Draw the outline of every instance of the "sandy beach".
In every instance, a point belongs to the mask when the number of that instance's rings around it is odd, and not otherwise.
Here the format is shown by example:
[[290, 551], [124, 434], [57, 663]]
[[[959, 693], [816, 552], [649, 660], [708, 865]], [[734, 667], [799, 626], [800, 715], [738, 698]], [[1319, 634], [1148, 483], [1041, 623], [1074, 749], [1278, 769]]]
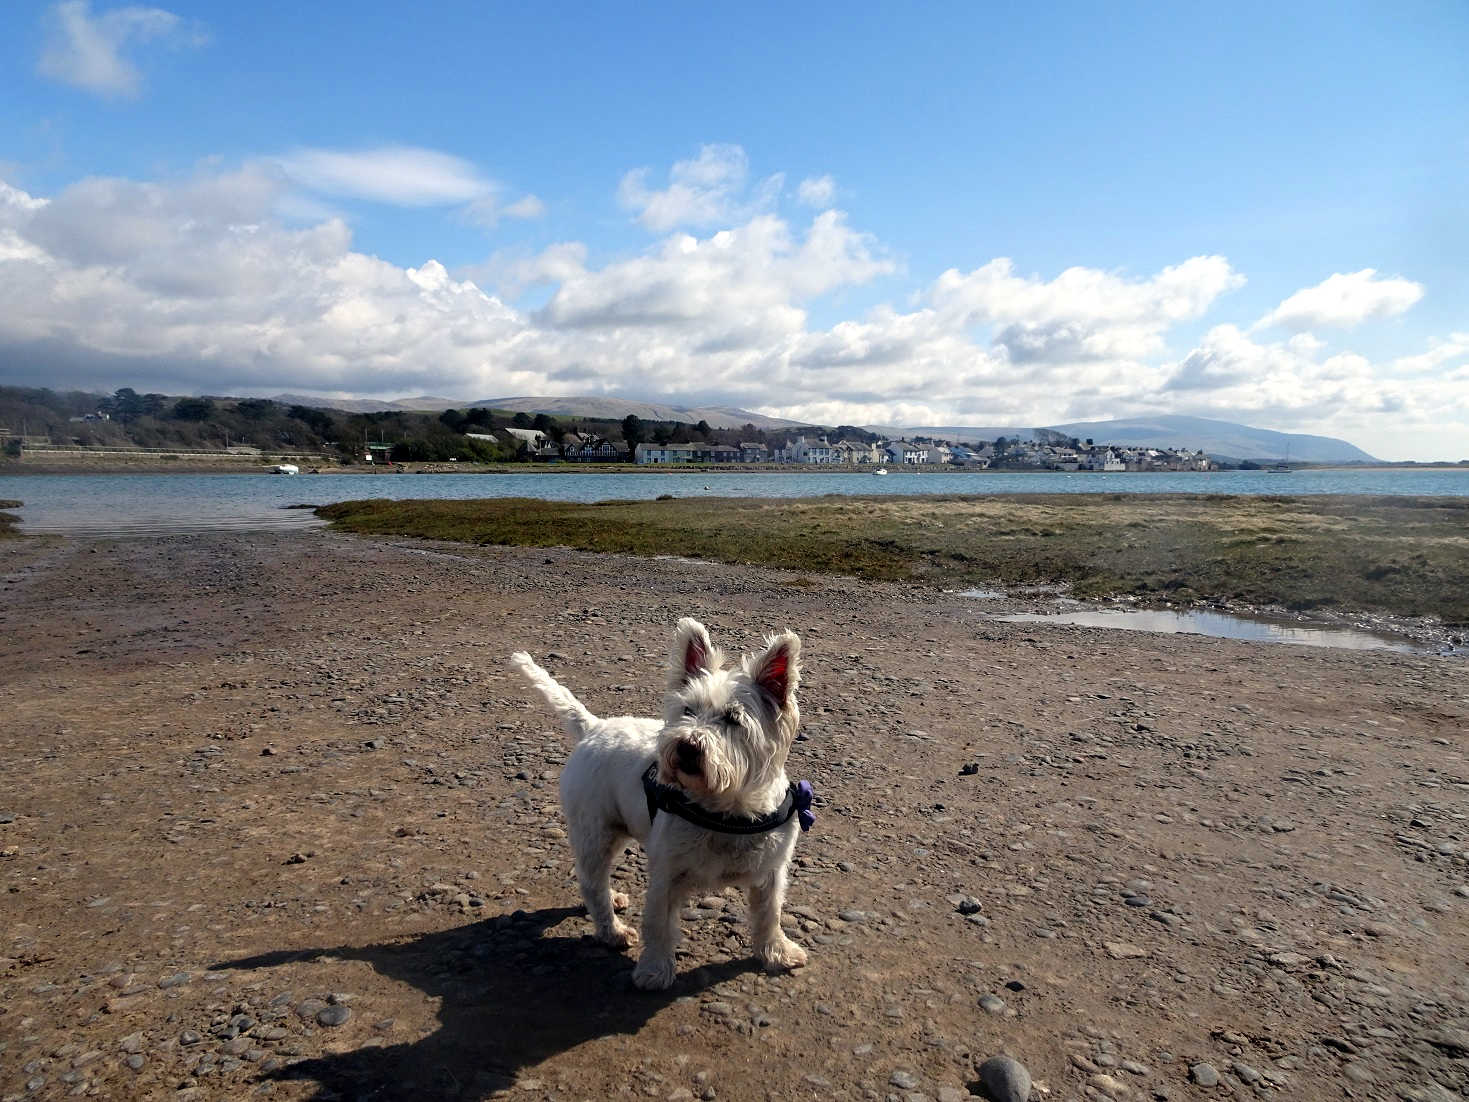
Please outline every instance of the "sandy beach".
[[[1464, 660], [993, 622], [984, 603], [905, 584], [575, 551], [409, 543], [316, 531], [117, 540], [10, 540], [0, 551], [0, 1098], [457, 1099], [961, 1099], [979, 1091], [977, 1063], [1007, 1053], [1029, 1069], [1038, 1099], [1346, 1098], [1444, 1102], [1469, 1095], [1469, 682]], [[630, 989], [631, 958], [590, 942], [555, 794], [567, 742], [504, 658], [526, 648], [601, 714], [654, 714], [673, 623], [694, 614], [732, 651], [784, 626], [803, 636], [802, 729], [791, 771], [816, 785], [818, 823], [799, 843], [786, 923], [812, 961], [786, 977], [755, 970], [738, 893], [690, 901], [677, 986], [660, 996]], [[644, 880], [636, 851], [619, 871], [638, 915]]]

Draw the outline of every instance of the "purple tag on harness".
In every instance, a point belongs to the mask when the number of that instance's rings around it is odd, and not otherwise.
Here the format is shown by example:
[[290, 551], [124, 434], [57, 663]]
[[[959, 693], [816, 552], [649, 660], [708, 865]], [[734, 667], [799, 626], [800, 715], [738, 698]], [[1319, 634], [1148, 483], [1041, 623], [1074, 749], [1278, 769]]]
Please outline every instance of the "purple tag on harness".
[[803, 832], [809, 830], [815, 821], [815, 815], [811, 808], [814, 795], [814, 789], [808, 781], [802, 780], [795, 785], [794, 792], [794, 806], [798, 814], [800, 825]]

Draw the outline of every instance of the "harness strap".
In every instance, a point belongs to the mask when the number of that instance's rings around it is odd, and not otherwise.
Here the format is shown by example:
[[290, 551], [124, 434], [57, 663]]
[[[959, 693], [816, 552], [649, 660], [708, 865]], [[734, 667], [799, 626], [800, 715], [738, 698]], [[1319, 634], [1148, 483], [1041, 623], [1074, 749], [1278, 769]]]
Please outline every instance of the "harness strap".
[[678, 788], [660, 783], [657, 779], [657, 765], [655, 761], [644, 774], [642, 780], [651, 823], [660, 809], [702, 828], [718, 833], [744, 835], [770, 832], [785, 824], [794, 815], [798, 814], [802, 831], [807, 831], [816, 819], [811, 807], [814, 791], [809, 781], [792, 782], [782, 803], [776, 810], [755, 818], [710, 812], [694, 803]]

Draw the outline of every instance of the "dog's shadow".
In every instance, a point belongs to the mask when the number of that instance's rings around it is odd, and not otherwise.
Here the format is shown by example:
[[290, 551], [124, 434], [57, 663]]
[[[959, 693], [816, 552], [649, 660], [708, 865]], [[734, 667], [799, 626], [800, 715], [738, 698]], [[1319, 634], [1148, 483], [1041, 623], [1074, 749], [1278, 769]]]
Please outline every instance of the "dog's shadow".
[[315, 1099], [479, 1099], [515, 1084], [519, 1070], [598, 1038], [635, 1033], [675, 999], [759, 967], [752, 958], [705, 966], [683, 974], [669, 991], [656, 993], [637, 991], [630, 983], [632, 960], [581, 937], [546, 934], [565, 919], [584, 914], [580, 907], [518, 912], [443, 931], [366, 946], [281, 951], [215, 964], [214, 969], [256, 969], [310, 961], [363, 960], [383, 975], [412, 985], [439, 1000], [440, 1029], [419, 1041], [368, 1046], [293, 1062], [262, 1075], [265, 1079], [315, 1081]]

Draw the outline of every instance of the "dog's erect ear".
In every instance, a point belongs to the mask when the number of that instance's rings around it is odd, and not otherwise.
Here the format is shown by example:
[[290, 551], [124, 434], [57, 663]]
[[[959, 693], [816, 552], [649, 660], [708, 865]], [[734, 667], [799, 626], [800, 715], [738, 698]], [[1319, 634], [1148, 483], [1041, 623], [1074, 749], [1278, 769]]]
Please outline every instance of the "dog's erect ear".
[[721, 653], [714, 647], [704, 626], [696, 620], [685, 617], [678, 622], [672, 650], [669, 677], [670, 688], [677, 691], [694, 679], [721, 666], [723, 661]]
[[787, 631], [770, 638], [763, 653], [746, 658], [746, 671], [751, 680], [772, 698], [781, 712], [788, 711], [794, 702], [799, 680], [800, 639], [795, 633]]

